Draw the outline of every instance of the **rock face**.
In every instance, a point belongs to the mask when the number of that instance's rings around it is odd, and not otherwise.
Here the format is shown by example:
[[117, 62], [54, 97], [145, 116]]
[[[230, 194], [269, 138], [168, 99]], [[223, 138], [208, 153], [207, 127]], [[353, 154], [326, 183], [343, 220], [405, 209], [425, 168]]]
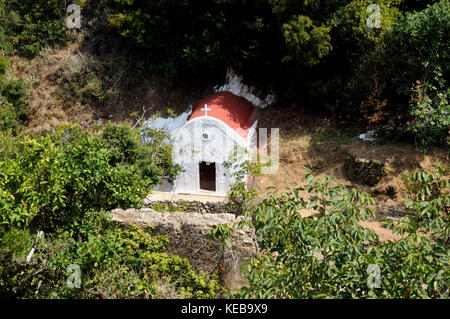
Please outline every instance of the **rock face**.
[[357, 158], [353, 156], [349, 156], [345, 163], [344, 168], [346, 174], [349, 180], [371, 186], [377, 185], [384, 174], [384, 165], [380, 161], [374, 160], [368, 160], [360, 158]]
[[227, 91], [244, 98], [251, 102], [255, 106], [263, 109], [272, 104], [276, 102], [276, 96], [269, 94], [264, 97], [265, 98], [260, 98], [261, 94], [256, 94], [256, 87], [250, 87], [243, 83], [243, 79], [238, 75], [230, 68], [227, 71], [226, 79], [226, 83], [222, 86], [215, 89], [216, 92], [222, 92]]
[[219, 274], [222, 285], [229, 290], [236, 290], [248, 284], [244, 277], [239, 273], [239, 269], [247, 262], [249, 258], [257, 256], [258, 250], [253, 229], [246, 227], [235, 231], [231, 238], [232, 247], [221, 249], [221, 243], [217, 241], [209, 241], [209, 231], [219, 224], [226, 224], [231, 226], [241, 218], [231, 214], [207, 214], [176, 212], [158, 212], [149, 208], [139, 209], [116, 209], [111, 212], [113, 220], [126, 224], [133, 223], [145, 228], [150, 226], [154, 226], [153, 235], [168, 235], [170, 241], [166, 248], [167, 252], [187, 258], [196, 269], [211, 273], [216, 270]]

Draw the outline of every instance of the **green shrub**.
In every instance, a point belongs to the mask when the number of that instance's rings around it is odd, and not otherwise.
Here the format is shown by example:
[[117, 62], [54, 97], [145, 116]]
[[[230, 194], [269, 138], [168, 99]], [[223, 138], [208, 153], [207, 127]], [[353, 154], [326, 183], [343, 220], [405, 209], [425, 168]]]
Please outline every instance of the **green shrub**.
[[25, 260], [27, 255], [33, 246], [34, 239], [29, 230], [23, 230], [15, 228], [7, 229], [0, 224], [0, 299], [11, 298], [16, 294], [20, 295], [26, 293], [26, 291], [31, 290], [27, 286], [29, 280], [23, 280], [23, 278], [20, 274], [23, 274], [27, 267]]
[[7, 57], [0, 54], [0, 131], [11, 133], [11, 132], [16, 130], [20, 126], [19, 119], [20, 117], [24, 117], [26, 106], [26, 89], [22, 81], [18, 80], [7, 80], [7, 73], [10, 67]]
[[[410, 106], [410, 115], [414, 118], [408, 128], [416, 137], [416, 143], [420, 145], [426, 149], [430, 146], [435, 145], [446, 145], [449, 134], [450, 126], [449, 117], [450, 119], [450, 106], [449, 102], [450, 94], [450, 88], [438, 90], [429, 87], [428, 92], [424, 97], [421, 93], [415, 97], [415, 101]], [[418, 87], [416, 93], [423, 92], [421, 87]]]
[[404, 218], [401, 222], [395, 225], [391, 221], [390, 225], [397, 232], [401, 234], [409, 233], [414, 234], [420, 232], [429, 235], [430, 238], [438, 243], [441, 243], [448, 248], [450, 243], [450, 225], [449, 212], [450, 194], [447, 192], [450, 185], [450, 180], [448, 179], [449, 167], [444, 166], [433, 172], [416, 171], [408, 175], [405, 179], [405, 183], [408, 193], [408, 197], [405, 201], [405, 205], [409, 211], [414, 212], [413, 217]]
[[0, 86], [0, 95], [4, 97], [7, 101], [13, 105], [16, 111], [18, 118], [23, 121], [27, 120], [28, 114], [28, 106], [27, 101], [28, 93], [27, 88], [23, 80], [19, 79], [11, 79], [3, 82]]
[[418, 12], [409, 12], [403, 17], [386, 32], [383, 37], [386, 48], [386, 56], [389, 74], [392, 79], [392, 84], [399, 94], [409, 94], [411, 88], [418, 80], [422, 83], [429, 83], [442, 86], [445, 84], [443, 75], [450, 73], [450, 54], [447, 41], [450, 30], [450, 2], [447, 0], [441, 0], [423, 10]]
[[0, 55], [0, 80], [1, 82], [6, 73], [9, 69], [10, 66], [9, 63], [8, 59], [3, 55]]
[[28, 92], [25, 83], [19, 79], [10, 79], [7, 75], [10, 67], [8, 59], [4, 56], [0, 54], [0, 130], [11, 132], [11, 128], [16, 132], [22, 122], [26, 121], [28, 114], [28, 107], [27, 102]]
[[332, 48], [330, 42], [329, 27], [321, 26], [315, 26], [310, 18], [306, 16], [299, 15], [294, 17], [282, 26], [287, 48], [290, 53], [281, 60], [284, 62], [295, 61], [298, 63], [311, 67], [318, 64], [321, 60], [331, 52]]
[[79, 93], [84, 100], [87, 101], [93, 100], [101, 102], [105, 100], [106, 98], [106, 93], [103, 88], [103, 84], [101, 80], [95, 76], [90, 76], [92, 77], [87, 79], [84, 86], [80, 89]]
[[[129, 125], [114, 125], [108, 124], [102, 133], [102, 137], [106, 142], [109, 148], [113, 149], [113, 154], [111, 158], [112, 165], [119, 163], [134, 164], [141, 170], [143, 177], [151, 180], [153, 184], [158, 184], [162, 182], [162, 176], [172, 182], [182, 167], [172, 164], [172, 147], [168, 142], [169, 138], [167, 134], [161, 131], [148, 129], [144, 132], [134, 129]], [[145, 133], [145, 139], [151, 143], [142, 144], [141, 133]]]
[[[24, 226], [32, 222], [47, 231], [61, 227], [78, 233], [85, 214], [91, 210], [138, 206], [161, 176], [150, 176], [146, 166], [140, 168], [143, 161], [152, 166], [153, 157], [116, 161], [117, 158], [124, 159], [129, 153], [129, 149], [113, 147], [108, 139], [103, 138], [101, 134], [84, 137], [77, 128], [73, 137], [70, 127], [45, 137], [35, 138], [25, 137], [21, 149], [13, 157], [0, 162], [0, 223], [12, 225]], [[148, 145], [148, 147], [156, 151], [167, 146], [166, 144]], [[172, 166], [171, 158], [165, 158], [171, 162], [164, 163], [165, 168]], [[163, 172], [159, 169], [152, 171], [157, 174]], [[144, 150], [145, 146], [139, 145]]]
[[161, 71], [169, 75], [180, 75], [191, 74], [207, 76], [209, 71], [220, 69], [224, 71], [227, 66], [242, 67], [253, 65], [257, 61], [265, 64], [269, 55], [279, 47], [273, 44], [280, 36], [272, 36], [276, 30], [273, 23], [270, 19], [271, 13], [267, 1], [234, 1], [230, 0], [222, 1], [214, 0], [203, 6], [192, 0], [180, 2], [167, 1], [153, 2], [142, 1], [126, 2], [118, 0], [105, 1], [112, 10], [109, 19], [110, 24], [122, 35], [138, 47], [145, 49], [145, 54], [150, 54], [152, 59], [146, 64], [151, 71]]
[[1, 95], [0, 98], [0, 130], [4, 132], [11, 132], [11, 129], [15, 128], [18, 124], [16, 111], [13, 105], [12, 105], [6, 101], [1, 100]]
[[39, 53], [43, 46], [65, 43], [66, 39], [66, 31], [63, 24], [64, 18], [66, 14], [64, 3], [57, 0], [53, 0], [49, 1], [43, 0], [34, 1], [30, 0], [12, 0], [2, 4], [3, 13], [10, 18], [4, 22], [5, 34], [23, 56], [33, 57]]
[[20, 148], [20, 145], [21, 137], [16, 137], [11, 134], [11, 132], [0, 130], [0, 161], [2, 161], [8, 159], [12, 156], [14, 156]]
[[[247, 276], [250, 284], [235, 295], [239, 297], [250, 298], [443, 298], [450, 283], [450, 271], [448, 266], [450, 258], [448, 206], [450, 202], [450, 196], [444, 192], [437, 192], [438, 197], [423, 197], [417, 196], [406, 202], [407, 207], [413, 215], [402, 218], [398, 223], [388, 223], [388, 227], [393, 227], [394, 231], [403, 235], [402, 239], [395, 242], [381, 242], [373, 231], [361, 226], [359, 222], [375, 213], [369, 208], [375, 204], [370, 195], [354, 190], [349, 190], [329, 177], [316, 179], [309, 172], [306, 177], [310, 183], [305, 187], [296, 188], [288, 193], [274, 194], [251, 209], [247, 215], [256, 229], [256, 236], [261, 238], [260, 244], [263, 251], [262, 257], [253, 259], [249, 265]], [[430, 187], [448, 188], [448, 180], [437, 175], [431, 177], [415, 174], [415, 180], [422, 183], [420, 188], [428, 195]], [[302, 218], [300, 211], [311, 208], [320, 214]], [[302, 191], [307, 191], [310, 195], [304, 198], [300, 196]]]
[[[162, 251], [169, 240], [164, 236], [151, 236], [151, 229], [144, 230], [134, 225], [121, 227], [110, 221], [104, 212], [86, 214], [85, 224], [90, 226], [84, 241], [76, 240], [66, 233], [54, 234], [45, 234], [37, 243], [36, 252], [28, 264], [23, 260], [30, 250], [34, 240], [29, 232], [13, 229], [6, 232], [0, 237], [0, 298], [95, 298], [92, 294], [86, 291], [101, 291], [107, 298], [141, 298], [145, 296], [149, 298], [214, 298], [221, 291], [217, 279], [202, 272], [196, 272], [186, 259], [168, 255]], [[81, 288], [69, 288], [66, 283], [70, 272], [69, 265], [77, 265], [81, 272]], [[37, 289], [40, 280], [41, 284]]]

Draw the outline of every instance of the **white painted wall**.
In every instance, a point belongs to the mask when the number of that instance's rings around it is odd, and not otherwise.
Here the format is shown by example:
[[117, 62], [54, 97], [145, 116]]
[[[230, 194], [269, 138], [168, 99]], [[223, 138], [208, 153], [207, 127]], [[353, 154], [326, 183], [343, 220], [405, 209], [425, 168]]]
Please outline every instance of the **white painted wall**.
[[[203, 194], [209, 194], [217, 196], [226, 196], [234, 179], [231, 170], [224, 167], [223, 162], [229, 159], [230, 153], [236, 145], [242, 147], [249, 149], [256, 127], [256, 122], [251, 129], [246, 139], [242, 137], [220, 120], [210, 117], [198, 117], [188, 122], [176, 132], [174, 142], [174, 162], [181, 165], [184, 170], [175, 181], [173, 189], [174, 193]], [[215, 163], [216, 169], [216, 192], [200, 190], [199, 169], [199, 162], [208, 162]], [[207, 139], [203, 136], [207, 133]]]
[[[256, 153], [256, 131], [257, 121], [249, 131], [247, 138], [243, 138], [231, 128], [223, 122], [213, 117], [198, 117], [189, 121], [186, 120], [191, 112], [191, 109], [175, 118], [152, 118], [145, 121], [143, 127], [155, 129], [162, 129], [168, 132], [174, 145], [173, 152], [174, 162], [179, 164], [186, 170], [180, 174], [173, 184], [165, 181], [154, 189], [158, 191], [193, 194], [208, 194], [218, 196], [226, 196], [233, 181], [232, 174], [233, 172], [223, 167], [222, 163], [229, 158], [230, 153], [236, 145], [246, 148], [252, 156]], [[203, 161], [216, 163], [216, 192], [201, 190], [199, 186], [199, 163]], [[208, 134], [208, 139], [201, 138], [203, 133]], [[150, 140], [143, 135], [144, 142], [150, 142]]]

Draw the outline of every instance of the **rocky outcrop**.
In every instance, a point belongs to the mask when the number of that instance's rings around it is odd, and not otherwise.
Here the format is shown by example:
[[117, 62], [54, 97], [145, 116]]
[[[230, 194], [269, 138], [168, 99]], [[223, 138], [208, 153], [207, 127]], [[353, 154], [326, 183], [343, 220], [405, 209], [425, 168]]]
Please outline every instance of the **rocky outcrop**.
[[208, 232], [219, 224], [226, 224], [231, 226], [243, 218], [230, 214], [206, 214], [179, 212], [158, 212], [152, 209], [147, 208], [143, 209], [116, 209], [111, 212], [113, 220], [124, 224], [133, 223], [145, 228], [154, 226], [153, 235], [168, 235], [170, 242], [166, 248], [167, 252], [187, 258], [196, 269], [211, 273], [216, 270], [219, 274], [222, 285], [229, 290], [235, 290], [244, 286], [248, 283], [243, 276], [239, 273], [239, 269], [252, 257], [256, 257], [258, 250], [253, 229], [246, 227], [235, 231], [231, 238], [232, 246], [221, 249], [221, 242], [209, 240]]
[[[226, 78], [226, 83], [220, 87], [216, 87], [215, 92], [223, 92], [225, 91], [233, 93], [233, 94], [244, 98], [251, 102], [255, 107], [261, 108], [265, 108], [275, 103], [276, 99], [276, 96], [272, 94], [268, 94], [266, 95], [261, 92], [255, 92], [258, 91], [255, 87], [250, 87], [243, 83], [243, 78], [235, 73], [232, 68], [228, 68]], [[261, 97], [265, 95], [264, 99]]]

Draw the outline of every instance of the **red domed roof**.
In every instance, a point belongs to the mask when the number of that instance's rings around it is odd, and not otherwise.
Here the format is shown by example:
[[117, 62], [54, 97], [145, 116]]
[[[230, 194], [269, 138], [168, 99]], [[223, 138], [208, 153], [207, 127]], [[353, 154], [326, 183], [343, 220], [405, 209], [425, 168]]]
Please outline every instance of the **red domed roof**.
[[[192, 113], [187, 120], [191, 120], [198, 117], [204, 117], [206, 112], [208, 117], [213, 117], [222, 121], [244, 138], [246, 138], [249, 130], [256, 121], [252, 116], [254, 109], [253, 104], [244, 98], [235, 95], [229, 92], [220, 92], [209, 96], [193, 104]], [[205, 104], [207, 104], [207, 112], [200, 110], [205, 108]]]

